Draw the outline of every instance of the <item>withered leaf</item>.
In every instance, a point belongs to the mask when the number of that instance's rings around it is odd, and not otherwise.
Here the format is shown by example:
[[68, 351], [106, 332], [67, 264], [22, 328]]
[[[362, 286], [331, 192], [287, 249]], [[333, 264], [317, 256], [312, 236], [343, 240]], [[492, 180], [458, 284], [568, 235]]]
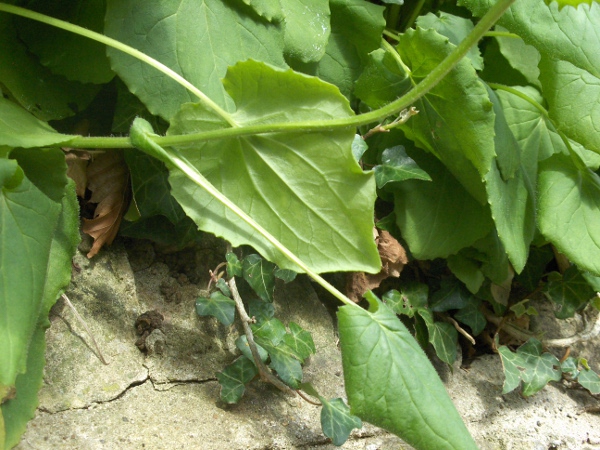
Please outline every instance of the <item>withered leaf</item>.
[[370, 274], [362, 272], [351, 273], [348, 277], [346, 287], [346, 296], [357, 303], [367, 291], [378, 287], [383, 280], [389, 277], [399, 277], [404, 266], [408, 261], [405, 250], [399, 242], [387, 231], [375, 229], [377, 246], [382, 263], [382, 268], [380, 272], [376, 274]]
[[94, 238], [94, 244], [86, 257], [90, 258], [97, 254], [104, 244], [110, 245], [117, 234], [122, 218], [128, 207], [130, 199], [129, 174], [122, 153], [117, 151], [112, 151], [95, 156], [87, 168], [88, 188], [92, 193], [90, 203], [97, 203], [93, 219], [84, 219], [83, 231]]

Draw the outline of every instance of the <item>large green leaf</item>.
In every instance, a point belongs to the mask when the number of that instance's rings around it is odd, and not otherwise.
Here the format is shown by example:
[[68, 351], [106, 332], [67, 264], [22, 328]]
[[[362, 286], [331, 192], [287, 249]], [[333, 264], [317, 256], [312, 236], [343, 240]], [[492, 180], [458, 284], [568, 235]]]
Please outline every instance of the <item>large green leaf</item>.
[[[380, 268], [380, 262], [372, 236], [375, 184], [373, 174], [363, 173], [352, 155], [351, 147], [355, 132], [350, 129], [323, 133], [281, 133], [212, 141], [178, 149], [216, 188], [265, 228], [315, 271], [359, 270], [377, 272]], [[312, 77], [277, 69], [252, 60], [231, 67], [224, 81], [231, 96], [236, 102], [237, 110], [231, 117], [238, 125], [347, 117], [352, 114], [346, 99], [332, 86]], [[204, 230], [225, 238], [235, 246], [248, 243], [281, 268], [298, 269], [236, 216], [178, 171], [172, 171], [170, 179], [173, 194], [190, 217]], [[186, 104], [172, 122], [169, 134], [182, 134], [231, 127], [225, 121], [198, 104]]]
[[41, 121], [13, 102], [0, 96], [0, 145], [29, 148], [34, 147], [47, 146], [65, 143], [74, 138], [75, 136], [61, 134], [57, 132], [45, 122]]
[[431, 176], [432, 181], [407, 180], [394, 185], [396, 221], [412, 253], [418, 259], [432, 259], [441, 257], [445, 258], [472, 244], [489, 233], [493, 226], [488, 206], [478, 203], [442, 164], [430, 155], [425, 154], [419, 155], [412, 155], [417, 164]]
[[349, 98], [354, 88], [354, 83], [361, 73], [368, 54], [380, 46], [382, 32], [385, 26], [385, 21], [383, 17], [383, 7], [371, 3], [364, 0], [330, 0], [329, 4], [331, 11], [331, 33], [323, 56], [317, 63], [303, 64], [291, 63], [295, 69], [316, 76], [337, 86], [343, 94]]
[[539, 228], [544, 236], [581, 269], [590, 271], [596, 275], [600, 275], [600, 200], [600, 176], [588, 169], [578, 169], [571, 158], [563, 154], [557, 154], [540, 163], [539, 186]]
[[14, 16], [4, 13], [0, 17], [0, 71], [0, 82], [23, 107], [40, 119], [45, 120], [60, 119], [71, 116], [83, 109], [90, 103], [99, 90], [99, 86], [71, 81], [62, 76], [51, 73], [49, 69], [41, 65], [36, 57], [27, 48], [17, 34], [17, 28], [13, 22]]
[[[78, 205], [72, 180], [67, 184], [64, 156], [59, 150], [41, 151], [27, 150], [19, 153], [13, 152], [22, 168], [16, 166], [16, 161], [0, 159], [0, 184], [2, 188], [0, 216], [2, 247], [2, 255], [0, 259], [0, 336], [1, 348], [0, 379], [0, 403], [2, 403], [0, 417], [0, 446], [6, 445], [9, 449], [17, 443], [26, 426], [27, 421], [32, 418], [38, 403], [37, 392], [42, 383], [45, 343], [45, 329], [49, 326], [48, 313], [58, 296], [71, 280], [71, 261], [79, 241], [79, 222]], [[16, 397], [5, 400], [6, 388], [16, 388]], [[29, 183], [29, 178], [35, 179], [38, 188]], [[5, 177], [11, 170], [16, 177]], [[19, 230], [14, 229], [15, 223], [23, 227]], [[48, 215], [39, 218], [44, 209]], [[7, 332], [12, 339], [6, 339]], [[39, 226], [30, 220], [38, 221]]]
[[328, 0], [280, 0], [282, 11], [285, 18], [283, 22], [285, 53], [287, 57], [304, 62], [317, 62], [323, 57], [330, 34], [330, 13]]
[[[281, 29], [256, 15], [244, 5], [218, 0], [200, 0], [196, 1], [168, 0], [158, 2], [148, 2], [144, 0], [108, 0], [105, 33], [114, 38], [148, 54], [182, 75], [222, 107], [229, 108], [233, 106], [220, 81], [229, 66], [239, 61], [252, 58], [280, 66], [286, 66], [283, 58], [283, 39]], [[152, 67], [109, 47], [108, 52], [113, 68], [137, 96], [141, 99], [151, 112], [168, 120], [179, 110], [181, 103], [197, 100], [181, 86]]]
[[338, 312], [340, 340], [346, 389], [352, 413], [364, 420], [396, 434], [417, 449], [457, 449], [464, 450], [477, 448], [454, 406], [435, 370], [426, 356], [409, 332], [390, 309], [372, 295], [368, 297], [371, 304], [369, 311], [353, 306], [343, 306]]
[[[494, 155], [494, 113], [486, 89], [468, 60], [464, 59], [426, 95], [414, 104], [419, 113], [401, 126], [407, 137], [415, 142], [417, 146], [427, 150], [436, 156], [473, 197], [483, 204], [487, 201], [482, 178], [490, 169]], [[419, 27], [416, 31], [410, 30], [401, 36], [397, 49], [403, 61], [411, 70], [409, 75], [414, 84], [418, 83], [434, 69], [455, 46], [445, 37], [432, 30], [424, 30]]]
[[485, 176], [486, 188], [491, 211], [499, 237], [514, 268], [517, 273], [521, 272], [525, 265], [535, 230], [535, 202], [534, 187], [536, 183], [537, 153], [523, 153], [512, 132], [505, 118], [500, 102], [491, 89], [489, 93], [494, 106], [496, 120], [494, 141], [497, 156], [489, 171]]
[[[519, 71], [530, 84], [537, 87], [540, 87], [539, 78], [540, 71], [538, 65], [540, 58], [540, 54], [535, 47], [525, 44], [522, 39], [517, 38], [513, 36], [496, 36], [495, 38], [499, 46], [499, 50], [504, 56], [506, 60], [515, 70]], [[507, 30], [500, 26], [496, 26], [495, 30], [501, 32], [506, 32]]]
[[[107, 58], [104, 45], [91, 39], [85, 38], [66, 31], [24, 18], [17, 18], [19, 37], [27, 46], [29, 51], [38, 56], [41, 64], [49, 68], [52, 72], [83, 83], [105, 83], [111, 80], [114, 76]], [[48, 2], [44, 0], [34, 0], [26, 3], [28, 8], [55, 18], [79, 25], [102, 34], [104, 24], [105, 6], [105, 0], [81, 0], [66, 2]]]
[[[600, 90], [600, 36], [597, 31], [597, 25], [600, 21], [600, 4], [593, 2], [589, 5], [583, 4], [574, 9], [570, 7], [559, 9], [557, 3], [553, 2], [548, 5], [537, 0], [521, 0], [514, 3], [498, 22], [509, 30], [520, 35], [526, 43], [535, 46], [542, 55], [540, 80], [549, 106], [550, 117], [558, 122], [560, 130], [589, 149], [600, 152], [600, 105], [597, 100]], [[489, 0], [463, 0], [462, 3], [471, 8], [476, 16], [482, 16], [493, 2]]]

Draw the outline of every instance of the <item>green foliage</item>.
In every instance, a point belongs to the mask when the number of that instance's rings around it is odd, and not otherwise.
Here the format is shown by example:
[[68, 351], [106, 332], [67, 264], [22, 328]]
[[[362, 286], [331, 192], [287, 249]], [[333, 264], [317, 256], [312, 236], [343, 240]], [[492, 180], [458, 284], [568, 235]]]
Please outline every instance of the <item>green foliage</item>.
[[[517, 0], [479, 47], [475, 45], [511, 0], [461, 0], [461, 17], [426, 7], [419, 18], [410, 2], [386, 1], [386, 8], [363, 0], [251, 1], [226, 2], [210, 0], [147, 2], [139, 0], [77, 1], [67, 7], [37, 0], [17, 2], [83, 26], [79, 28], [0, 3], [0, 156], [2, 275], [0, 347], [0, 446], [14, 446], [34, 408], [43, 366], [43, 333], [49, 308], [68, 281], [77, 228], [77, 209], [59, 146], [82, 148], [126, 148], [137, 220], [123, 223], [121, 233], [181, 246], [201, 238], [200, 230], [222, 236], [234, 246], [249, 245], [259, 253], [240, 260], [233, 253], [227, 254], [227, 275], [248, 284], [257, 296], [245, 298], [259, 355], [291, 388], [302, 388], [301, 364], [316, 349], [307, 331], [274, 318], [273, 293], [276, 277], [290, 282], [297, 272], [305, 272], [346, 304], [338, 314], [349, 409], [337, 399], [323, 402], [323, 429], [337, 445], [364, 419], [392, 431], [417, 448], [475, 448], [439, 379], [416, 342], [433, 345], [439, 357], [450, 364], [455, 360], [457, 330], [441, 318], [452, 315], [476, 336], [488, 325], [482, 310], [490, 304], [496, 313], [531, 314], [524, 303], [508, 297], [512, 280], [530, 292], [540, 288], [559, 308], [557, 317], [569, 317], [589, 304], [600, 283], [600, 216], [599, 52], [600, 42], [593, 26], [600, 21], [600, 5], [596, 2]], [[427, 279], [428, 285], [401, 281], [402, 290], [386, 293], [383, 303], [370, 295], [370, 310], [363, 310], [324, 281], [317, 273], [341, 271], [379, 272], [381, 266], [373, 235], [374, 217], [383, 210], [387, 226], [416, 260], [443, 258], [445, 271]], [[563, 368], [533, 340], [515, 352], [500, 348], [509, 389], [523, 382], [527, 396], [565, 373], [595, 393], [599, 380], [583, 360], [563, 362]], [[105, 133], [126, 133], [131, 121], [130, 137], [80, 137], [69, 134], [95, 95], [114, 84], [118, 99], [104, 111], [113, 127]], [[243, 355], [219, 374], [224, 402], [237, 402], [259, 369], [243, 337], [236, 343]], [[231, 325], [235, 315], [234, 294], [221, 279], [214, 292], [196, 302], [197, 311]], [[564, 273], [546, 273], [554, 248], [575, 264]], [[402, 125], [388, 120], [412, 105], [420, 112]], [[362, 137], [378, 120], [389, 133]], [[395, 315], [412, 324], [417, 342]], [[90, 30], [118, 39], [116, 43]]]

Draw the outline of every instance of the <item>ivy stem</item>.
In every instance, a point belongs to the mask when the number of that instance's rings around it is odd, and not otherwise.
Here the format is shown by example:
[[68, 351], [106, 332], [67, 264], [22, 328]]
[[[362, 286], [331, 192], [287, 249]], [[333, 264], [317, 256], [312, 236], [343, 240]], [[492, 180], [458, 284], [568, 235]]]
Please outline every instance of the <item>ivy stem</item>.
[[242, 300], [237, 289], [235, 279], [233, 276], [227, 283], [230, 289], [238, 311], [250, 350], [262, 381], [272, 384], [282, 391], [291, 395], [296, 395], [296, 391], [291, 388], [273, 375], [263, 362], [257, 348], [250, 325], [253, 321], [248, 315], [246, 311]]
[[229, 113], [224, 110], [199, 89], [183, 77], [168, 67], [153, 58], [138, 50], [109, 37], [74, 24], [42, 14], [23, 8], [17, 6], [0, 3], [0, 10], [17, 15], [68, 31], [99, 42], [123, 52], [153, 67], [166, 75], [188, 90], [196, 96], [207, 106], [213, 110], [229, 123], [233, 127], [238, 126], [232, 119]]
[[[178, 136], [155, 137], [151, 138], [160, 146], [168, 146], [216, 139], [277, 132], [319, 132], [345, 128], [352, 128], [381, 121], [387, 117], [398, 113], [411, 105], [437, 85], [456, 65], [464, 57], [471, 47], [477, 43], [515, 0], [498, 0], [480, 20], [466, 37], [448, 56], [413, 89], [399, 99], [379, 109], [357, 116], [321, 121], [309, 121], [292, 123], [264, 124], [240, 127], [234, 125], [230, 115], [223, 110], [198, 89], [178, 74], [149, 56], [113, 39], [72, 24], [5, 3], [0, 3], [0, 10], [43, 22], [98, 41], [122, 51], [151, 65], [180, 83], [232, 124], [232, 128]], [[70, 141], [68, 145], [78, 148], [131, 148], [132, 144], [120, 138], [79, 137]]]

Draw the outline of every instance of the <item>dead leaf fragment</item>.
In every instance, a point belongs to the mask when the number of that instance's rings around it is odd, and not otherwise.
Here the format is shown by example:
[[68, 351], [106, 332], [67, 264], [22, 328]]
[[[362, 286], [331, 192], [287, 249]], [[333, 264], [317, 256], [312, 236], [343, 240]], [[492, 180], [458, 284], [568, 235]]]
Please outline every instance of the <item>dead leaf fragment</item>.
[[88, 188], [92, 193], [90, 203], [97, 203], [93, 219], [84, 219], [83, 231], [94, 238], [94, 244], [86, 257], [90, 258], [97, 254], [103, 245], [110, 245], [116, 236], [123, 216], [127, 209], [130, 201], [129, 174], [122, 153], [115, 150], [96, 156], [87, 168]]
[[404, 266], [408, 263], [408, 259], [405, 250], [399, 242], [387, 231], [375, 229], [377, 246], [382, 263], [382, 268], [380, 272], [376, 274], [369, 274], [362, 272], [353, 273], [348, 276], [346, 287], [346, 295], [352, 300], [356, 302], [360, 301], [365, 292], [378, 287], [383, 280], [389, 277], [399, 277]]

